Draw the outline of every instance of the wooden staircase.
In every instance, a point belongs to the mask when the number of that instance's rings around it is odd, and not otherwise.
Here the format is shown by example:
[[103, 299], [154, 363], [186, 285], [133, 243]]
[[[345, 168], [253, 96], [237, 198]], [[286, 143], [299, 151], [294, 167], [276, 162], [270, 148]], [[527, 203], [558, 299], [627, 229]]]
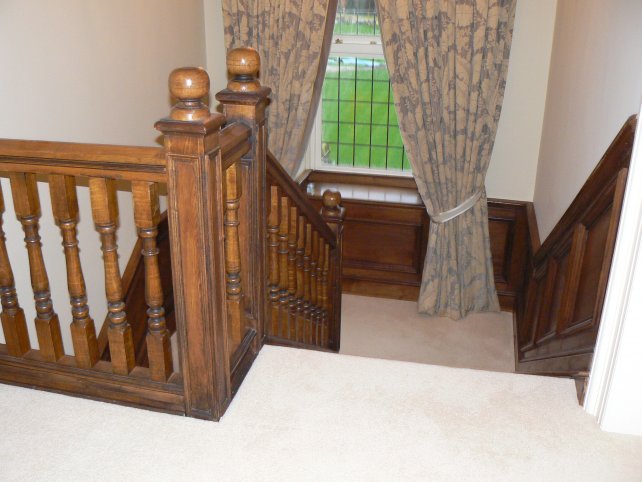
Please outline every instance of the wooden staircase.
[[530, 261], [527, 267], [527, 281], [519, 300], [515, 315], [516, 366], [517, 372], [572, 377], [576, 379], [580, 401], [584, 394], [586, 380], [589, 374], [600, 323], [627, 180], [635, 130], [636, 119], [633, 115], [626, 122], [561, 219], [539, 248], [537, 241], [531, 244]]
[[[39, 350], [31, 348], [24, 311], [20, 308], [4, 233], [0, 233], [0, 289], [4, 343], [0, 345], [0, 382], [9, 383], [216, 421], [225, 411], [262, 346], [267, 342], [336, 352], [339, 348], [340, 318], [342, 222], [344, 214], [339, 193], [326, 192], [321, 213], [315, 210], [299, 187], [267, 153], [265, 115], [271, 90], [258, 83], [259, 57], [253, 49], [237, 49], [229, 53], [228, 66], [231, 77], [228, 88], [216, 94], [224, 114], [214, 113], [200, 100], [209, 93], [209, 78], [203, 69], [176, 69], [169, 77], [170, 92], [178, 101], [168, 116], [155, 124], [164, 137], [164, 148], [129, 147], [0, 139], [0, 172], [9, 175], [15, 213], [23, 227], [37, 315], [35, 321]], [[42, 213], [37, 184], [48, 181], [54, 217], [63, 238], [70, 306], [73, 355], [64, 352], [59, 314], [54, 311], [38, 225]], [[98, 334], [89, 309], [77, 234], [79, 218], [77, 184], [88, 184], [94, 225], [100, 239], [108, 315]], [[122, 277], [119, 269], [116, 239], [119, 223], [116, 181], [130, 184], [135, 222], [139, 240]], [[167, 192], [168, 206], [165, 214], [160, 210], [160, 191]], [[0, 188], [0, 224], [5, 200]], [[176, 335], [178, 350], [172, 350], [170, 339]]]

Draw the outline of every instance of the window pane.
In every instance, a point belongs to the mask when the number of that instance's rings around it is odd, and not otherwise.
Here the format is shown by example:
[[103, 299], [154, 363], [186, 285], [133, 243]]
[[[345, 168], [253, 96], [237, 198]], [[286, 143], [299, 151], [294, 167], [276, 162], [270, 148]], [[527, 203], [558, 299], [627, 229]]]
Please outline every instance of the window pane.
[[371, 147], [371, 167], [374, 168], [384, 169], [386, 168], [385, 164], [386, 160], [386, 147]]
[[358, 35], [371, 36], [379, 33], [376, 4], [376, 0], [341, 0], [337, 8], [334, 31], [334, 35]]
[[398, 126], [389, 126], [388, 141], [389, 146], [394, 147], [398, 147], [403, 148], [403, 142], [401, 136], [400, 130]]
[[367, 124], [369, 129], [371, 122], [371, 109], [372, 107], [370, 103], [363, 102], [359, 104], [356, 112], [356, 120], [357, 124]]
[[402, 154], [403, 148], [399, 148], [389, 147], [388, 150], [388, 159], [387, 168], [392, 169], [402, 169]]
[[368, 146], [359, 146], [359, 145], [355, 147], [355, 164], [354, 162], [355, 167], [365, 167], [365, 168], [369, 167], [369, 152], [370, 150]]
[[384, 59], [362, 57], [342, 57], [334, 55], [330, 57], [322, 97], [322, 158], [325, 163], [352, 167], [411, 170], [404, 150], [395, 112], [393, 96]]
[[331, 122], [323, 122], [322, 129], [323, 129], [322, 133], [322, 137], [325, 142], [338, 142], [338, 124]]
[[339, 144], [339, 157], [338, 161], [339, 165], [348, 166], [353, 166], [354, 162], [353, 151], [353, 145]]
[[366, 102], [369, 104], [372, 99], [373, 83], [371, 80], [357, 80], [357, 95], [356, 97], [358, 101]]
[[360, 124], [355, 126], [355, 144], [362, 144], [368, 146], [370, 145], [371, 128], [370, 125], [364, 125]]
[[356, 58], [340, 57], [339, 60], [340, 67], [341, 79], [349, 79], [354, 80], [356, 75], [357, 65]]
[[339, 142], [350, 145], [354, 143], [354, 124], [342, 123], [339, 126]]

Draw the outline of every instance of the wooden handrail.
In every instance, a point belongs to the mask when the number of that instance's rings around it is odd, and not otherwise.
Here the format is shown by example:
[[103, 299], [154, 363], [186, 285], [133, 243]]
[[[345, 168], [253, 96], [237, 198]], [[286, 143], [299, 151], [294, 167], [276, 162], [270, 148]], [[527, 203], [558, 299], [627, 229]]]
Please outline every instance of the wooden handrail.
[[159, 147], [148, 147], [40, 141], [0, 139], [0, 172], [26, 171], [38, 174], [55, 174], [90, 177], [108, 173], [110, 178], [129, 180], [143, 180], [155, 182], [165, 182], [166, 161], [163, 149]]
[[336, 248], [336, 236], [328, 226], [319, 213], [313, 207], [304, 191], [300, 187], [283, 168], [272, 153], [268, 150], [267, 155], [267, 173], [277, 182], [279, 186], [284, 192], [294, 203], [301, 212], [319, 233], [325, 241], [329, 243], [332, 248]]
[[240, 160], [251, 148], [250, 138], [252, 133], [251, 128], [239, 122], [227, 125], [220, 133], [220, 145], [223, 162], [223, 171]]
[[[585, 209], [599, 197], [600, 193], [613, 178], [613, 174], [624, 168], [628, 168], [637, 119], [635, 115], [628, 118], [586, 181], [584, 185], [562, 217], [535, 253], [533, 261], [533, 265], [539, 265], [546, 259], [568, 232], [568, 226], [573, 224]], [[607, 170], [602, 166], [608, 163]]]

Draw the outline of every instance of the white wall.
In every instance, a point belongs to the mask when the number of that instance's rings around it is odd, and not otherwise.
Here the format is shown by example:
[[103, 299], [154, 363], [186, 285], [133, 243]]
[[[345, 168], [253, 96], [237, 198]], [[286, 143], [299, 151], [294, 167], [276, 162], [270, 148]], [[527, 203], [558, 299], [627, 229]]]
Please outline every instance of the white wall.
[[[155, 145], [159, 134], [153, 127], [154, 122], [167, 114], [170, 107], [167, 80], [169, 72], [176, 67], [205, 64], [203, 9], [201, 0], [125, 0], [93, 1], [81, 0], [37, 1], [3, 0], [0, 5], [0, 137], [116, 144]], [[58, 228], [53, 225], [47, 184], [39, 183], [43, 215], [41, 231], [55, 309], [60, 317], [66, 352], [72, 353], [68, 326], [70, 319], [64, 260]], [[92, 225], [87, 188], [78, 188], [81, 211], [79, 234], [82, 260], [88, 287], [91, 313], [99, 329], [106, 313], [102, 264], [97, 236]], [[31, 320], [35, 315], [29, 281], [28, 264], [21, 228], [14, 215], [8, 181], [1, 179], [8, 211], [4, 215], [10, 258], [14, 271], [20, 301], [27, 315], [32, 345], [38, 347]], [[129, 259], [135, 239], [130, 193], [120, 192], [121, 227], [119, 237], [121, 270]]]
[[541, 237], [546, 237], [567, 208], [626, 119], [637, 111], [642, 93], [642, 2], [638, 0], [561, 0], [558, 4], [552, 57], [534, 201]]
[[547, 86], [557, 0], [518, 0], [517, 4], [505, 94], [494, 147], [486, 179], [487, 193], [489, 197], [515, 200], [532, 201], [534, 192]]
[[[221, 0], [203, 0], [205, 21], [205, 34], [207, 65], [207, 70], [210, 77], [211, 87], [211, 92], [215, 94], [226, 87], [227, 81], [226, 56], [226, 50], [224, 40], [224, 32]], [[216, 100], [212, 98], [212, 107], [216, 104]]]

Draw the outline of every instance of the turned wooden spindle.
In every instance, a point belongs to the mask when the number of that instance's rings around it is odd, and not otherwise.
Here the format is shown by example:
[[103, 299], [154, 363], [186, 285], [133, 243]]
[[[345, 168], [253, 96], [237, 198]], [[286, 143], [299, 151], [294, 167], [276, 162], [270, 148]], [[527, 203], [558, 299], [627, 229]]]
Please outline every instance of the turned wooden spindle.
[[135, 360], [131, 328], [127, 320], [123, 295], [122, 281], [119, 268], [116, 235], [118, 219], [118, 207], [114, 180], [101, 178], [90, 178], [89, 183], [92, 212], [95, 227], [100, 236], [104, 264], [105, 286], [109, 318], [108, 337], [113, 372], [117, 374], [128, 375], [134, 367]]
[[56, 361], [64, 355], [61, 333], [58, 317], [54, 311], [51, 297], [49, 281], [43, 257], [41, 239], [39, 233], [39, 222], [41, 211], [35, 174], [13, 173], [10, 176], [15, 211], [18, 219], [21, 223], [25, 234], [25, 241], [29, 259], [31, 282], [36, 308], [36, 317], [35, 322], [40, 352], [43, 358], [48, 361]]
[[79, 216], [79, 210], [76, 191], [76, 182], [74, 176], [50, 175], [49, 180], [50, 194], [54, 219], [61, 232], [66, 263], [68, 289], [72, 314], [72, 321], [70, 327], [76, 362], [79, 367], [86, 368], [94, 367], [99, 358], [99, 354], [94, 321], [90, 316], [87, 300], [86, 286], [79, 255], [77, 232], [77, 227]]
[[305, 244], [303, 260], [304, 270], [303, 318], [304, 322], [303, 339], [305, 343], [309, 340], [311, 331], [310, 321], [311, 303], [311, 266], [312, 244], [312, 227], [310, 223], [306, 224]]
[[283, 196], [281, 199], [281, 217], [278, 236], [279, 242], [278, 256], [279, 258], [279, 289], [280, 327], [279, 336], [287, 338], [289, 331], [289, 315], [288, 266], [288, 242], [289, 236], [288, 232], [289, 224], [289, 198]]
[[325, 242], [319, 235], [318, 242], [318, 251], [317, 274], [316, 280], [317, 282], [317, 295], [316, 312], [315, 323], [316, 321], [315, 330], [315, 342], [317, 345], [321, 345], [321, 340], [322, 332], [321, 328], [322, 324], [324, 308], [323, 287], [323, 269], [325, 262]]
[[160, 211], [158, 185], [154, 183], [141, 181], [132, 181], [132, 190], [134, 205], [134, 219], [142, 245], [141, 253], [144, 261], [145, 275], [145, 299], [148, 307], [147, 312], [147, 322], [148, 330], [146, 341], [150, 372], [152, 380], [164, 382], [168, 380], [173, 371], [173, 364], [169, 332], [166, 327], [165, 310], [163, 306], [164, 298], [159, 265], [158, 228], [161, 216]]
[[296, 271], [297, 253], [297, 233], [298, 209], [294, 206], [290, 207], [288, 247], [288, 285], [289, 319], [290, 321], [288, 339], [292, 340], [296, 340], [297, 315], [297, 275]]
[[298, 216], [298, 234], [296, 248], [296, 290], [295, 294], [296, 304], [296, 333], [295, 337], [296, 341], [303, 342], [304, 324], [303, 310], [304, 308], [304, 277], [304, 257], [305, 247], [306, 221], [304, 216]]
[[269, 298], [271, 306], [271, 332], [273, 336], [278, 336], [279, 332], [279, 328], [278, 324], [279, 318], [279, 311], [278, 307], [279, 295], [279, 261], [278, 257], [279, 239], [279, 225], [280, 221], [279, 204], [280, 194], [277, 186], [271, 186], [270, 191], [270, 211], [267, 222], [268, 248]]
[[3, 227], [3, 214], [5, 210], [4, 200], [1, 185], [0, 188], [0, 298], [2, 309], [0, 317], [6, 344], [9, 355], [16, 357], [20, 357], [27, 353], [31, 348], [25, 317], [22, 309], [19, 305], [15, 287], [14, 275], [11, 267], [6, 246], [6, 239]]
[[233, 347], [240, 345], [244, 335], [245, 329], [242, 318], [244, 312], [241, 279], [241, 265], [239, 231], [239, 209], [242, 192], [241, 173], [237, 162], [226, 169], [224, 174], [225, 180], [225, 212], [224, 219], [225, 241], [226, 293], [228, 322], [230, 339]]
[[322, 346], [327, 347], [328, 341], [328, 319], [330, 306], [328, 294], [329, 293], [328, 286], [328, 274], [330, 267], [330, 245], [324, 242], [324, 260], [322, 274], [322, 310], [323, 308], [321, 324], [322, 329], [321, 336], [321, 342]]
[[311, 326], [310, 337], [308, 340], [309, 343], [314, 343], [314, 341], [316, 330], [316, 320], [318, 307], [317, 304], [318, 300], [317, 283], [318, 250], [319, 233], [315, 230], [312, 234], [312, 248], [310, 264], [310, 320]]

